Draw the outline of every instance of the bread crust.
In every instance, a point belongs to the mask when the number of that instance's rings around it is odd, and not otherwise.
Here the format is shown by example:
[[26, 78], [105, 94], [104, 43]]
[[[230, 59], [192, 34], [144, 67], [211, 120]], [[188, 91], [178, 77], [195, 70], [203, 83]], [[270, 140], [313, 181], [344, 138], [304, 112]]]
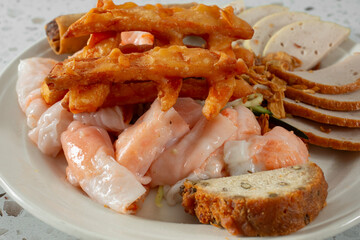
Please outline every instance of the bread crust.
[[197, 216], [201, 223], [210, 224], [223, 227], [229, 231], [232, 235], [257, 236], [269, 236], [286, 235], [296, 231], [302, 228], [314, 220], [322, 208], [326, 205], [327, 189], [328, 186], [325, 180], [322, 170], [315, 163], [309, 163], [314, 165], [315, 171], [312, 181], [305, 186], [294, 190], [284, 195], [275, 195], [263, 198], [225, 197], [220, 192], [216, 194], [207, 192], [201, 183], [195, 184], [189, 181], [184, 182], [183, 199], [183, 206], [186, 212]]

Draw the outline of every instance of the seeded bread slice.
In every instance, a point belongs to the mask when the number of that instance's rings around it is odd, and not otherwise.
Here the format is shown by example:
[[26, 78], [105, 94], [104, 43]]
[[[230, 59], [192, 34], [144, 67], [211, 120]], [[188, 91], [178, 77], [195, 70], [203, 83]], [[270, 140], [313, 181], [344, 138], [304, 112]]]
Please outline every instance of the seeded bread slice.
[[273, 236], [289, 234], [298, 230], [310, 223], [319, 213], [322, 208], [326, 205], [327, 189], [328, 186], [321, 169], [314, 163], [310, 162], [303, 165], [295, 166], [274, 170], [223, 178], [204, 180], [196, 182], [187, 181], [184, 183], [183, 198], [182, 204], [186, 212], [197, 216], [201, 223], [224, 227], [233, 235], [258, 236]]

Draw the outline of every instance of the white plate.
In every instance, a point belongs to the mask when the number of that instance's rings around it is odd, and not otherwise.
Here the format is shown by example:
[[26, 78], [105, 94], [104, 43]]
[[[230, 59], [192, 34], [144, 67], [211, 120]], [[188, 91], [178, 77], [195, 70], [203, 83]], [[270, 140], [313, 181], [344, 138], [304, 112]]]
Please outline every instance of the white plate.
[[[82, 191], [71, 186], [65, 179], [65, 172], [66, 162], [62, 155], [55, 159], [42, 155], [28, 139], [25, 117], [18, 106], [15, 90], [15, 85], [17, 78], [17, 67], [19, 60], [35, 56], [57, 58], [49, 48], [45, 39], [35, 44], [12, 62], [0, 76], [0, 182], [3, 188], [21, 205], [27, 210], [45, 222], [70, 234], [87, 239], [216, 239], [239, 239], [231, 235], [225, 230], [206, 225], [198, 224], [195, 218], [184, 213], [181, 206], [169, 207], [164, 203], [162, 208], [157, 208], [154, 203], [153, 193], [148, 197], [141, 211], [135, 216], [130, 216], [118, 214], [96, 203], [87, 197]], [[300, 231], [285, 237], [287, 239], [308, 239], [323, 238], [334, 235], [347, 229], [360, 222], [360, 180], [359, 176], [360, 168], [360, 153], [330, 150], [311, 146], [310, 148], [311, 160], [317, 163], [323, 170], [329, 185], [329, 194], [327, 200], [327, 205], [314, 221]], [[334, 55], [338, 58], [360, 48], [351, 41], [346, 41]]]

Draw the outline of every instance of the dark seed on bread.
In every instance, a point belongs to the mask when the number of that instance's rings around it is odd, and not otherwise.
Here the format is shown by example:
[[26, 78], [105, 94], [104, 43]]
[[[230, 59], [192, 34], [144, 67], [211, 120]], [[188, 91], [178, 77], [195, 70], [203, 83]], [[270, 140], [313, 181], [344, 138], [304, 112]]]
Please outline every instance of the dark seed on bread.
[[[310, 223], [319, 213], [324, 206], [327, 195], [327, 186], [322, 170], [314, 163], [310, 162], [303, 165], [268, 171], [216, 179], [202, 180], [195, 184], [189, 181], [184, 182], [183, 200], [182, 204], [186, 212], [197, 216], [201, 223], [216, 225], [226, 228], [230, 233], [235, 235], [256, 236], [272, 236], [289, 234], [298, 230]], [[249, 184], [250, 188], [249, 189], [245, 183]], [[223, 191], [224, 187], [228, 191]]]

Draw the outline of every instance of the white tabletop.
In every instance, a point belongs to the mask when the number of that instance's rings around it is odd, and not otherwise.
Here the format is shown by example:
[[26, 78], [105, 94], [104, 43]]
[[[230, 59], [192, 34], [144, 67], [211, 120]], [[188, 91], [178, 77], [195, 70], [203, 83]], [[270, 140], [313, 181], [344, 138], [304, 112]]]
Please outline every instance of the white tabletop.
[[[44, 29], [44, 25], [58, 15], [70, 13], [86, 12], [96, 4], [96, 0], [38, 0], [34, 1], [24, 0], [0, 0], [0, 72], [5, 68], [10, 61], [38, 40], [45, 36]], [[10, 196], [0, 187], [0, 239], [40, 240], [45, 239], [73, 240], [77, 238], [68, 235], [50, 226], [33, 216], [12, 200]], [[244, 0], [248, 7], [272, 3], [280, 3], [294, 11], [304, 11], [314, 15], [320, 16], [322, 20], [332, 21], [350, 28], [351, 32], [350, 38], [356, 42], [360, 42], [360, 16], [358, 13], [360, 9], [360, 0], [338, 0], [324, 1], [302, 0], [274, 0], [270, 1], [266, 0]], [[327, 239], [348, 240], [360, 240], [360, 224], [344, 232]], [[212, 1], [205, 1], [214, 4], [224, 3], [229, 1], [210, 0]], [[135, 1], [142, 3], [150, 3], [155, 1]], [[163, 3], [167, 1], [157, 1]], [[121, 2], [114, 0], [117, 3]]]

